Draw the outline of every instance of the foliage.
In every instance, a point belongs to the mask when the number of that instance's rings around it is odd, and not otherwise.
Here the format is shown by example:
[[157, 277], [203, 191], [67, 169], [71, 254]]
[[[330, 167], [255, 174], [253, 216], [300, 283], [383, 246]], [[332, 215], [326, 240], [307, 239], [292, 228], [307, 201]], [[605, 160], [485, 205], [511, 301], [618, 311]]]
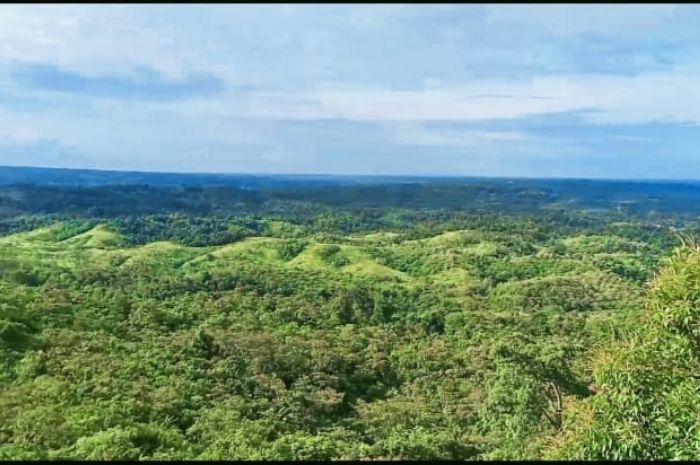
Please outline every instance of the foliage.
[[552, 452], [564, 458], [623, 460], [692, 460], [700, 454], [700, 417], [697, 406], [700, 401], [700, 387], [697, 376], [700, 371], [700, 330], [700, 248], [680, 248], [654, 283], [649, 295], [645, 325], [631, 338], [618, 342], [615, 347], [601, 351], [594, 364], [594, 380], [600, 392], [588, 402], [581, 405], [571, 421], [574, 428], [563, 438], [563, 443]]
[[[696, 220], [668, 211], [652, 215], [642, 207], [588, 212], [583, 206], [605, 204], [592, 194], [569, 207], [561, 201], [581, 186], [474, 182], [334, 184], [271, 179], [244, 188], [238, 185], [3, 185], [0, 242], [0, 459], [136, 460], [193, 459], [327, 460], [334, 459], [531, 459], [545, 456], [575, 458], [689, 458], [698, 455], [697, 383], [700, 253], [681, 251], [669, 263], [663, 262], [678, 242], [671, 227], [692, 234]], [[647, 297], [645, 284], [663, 263], [666, 267]], [[590, 185], [603, 199], [618, 191]], [[641, 328], [645, 298], [649, 324]]]

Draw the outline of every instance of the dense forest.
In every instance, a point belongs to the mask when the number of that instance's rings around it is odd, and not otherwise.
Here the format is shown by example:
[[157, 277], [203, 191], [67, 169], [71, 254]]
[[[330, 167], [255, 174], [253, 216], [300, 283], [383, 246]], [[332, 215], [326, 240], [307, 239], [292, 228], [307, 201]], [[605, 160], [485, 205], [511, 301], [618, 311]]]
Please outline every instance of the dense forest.
[[691, 459], [700, 456], [700, 250], [693, 243], [700, 227], [700, 184], [626, 181], [384, 178], [180, 175], [1, 168], [0, 179], [0, 459], [289, 459]]

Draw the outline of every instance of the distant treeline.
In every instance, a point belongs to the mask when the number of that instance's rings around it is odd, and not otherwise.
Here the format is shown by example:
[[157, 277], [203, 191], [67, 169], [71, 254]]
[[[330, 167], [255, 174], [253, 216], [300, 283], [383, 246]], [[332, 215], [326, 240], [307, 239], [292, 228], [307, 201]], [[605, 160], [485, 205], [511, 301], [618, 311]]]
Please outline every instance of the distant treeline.
[[146, 214], [181, 213], [190, 215], [269, 214], [307, 210], [311, 205], [315, 214], [319, 207], [327, 206], [333, 209], [397, 209], [513, 213], [518, 214], [557, 210], [602, 211], [644, 216], [666, 215], [695, 216], [700, 214], [700, 182], [640, 181], [621, 181], [459, 178], [314, 176], [210, 175], [196, 174], [140, 173], [30, 168], [0, 168], [0, 215], [6, 217], [21, 214], [68, 214], [99, 217]]

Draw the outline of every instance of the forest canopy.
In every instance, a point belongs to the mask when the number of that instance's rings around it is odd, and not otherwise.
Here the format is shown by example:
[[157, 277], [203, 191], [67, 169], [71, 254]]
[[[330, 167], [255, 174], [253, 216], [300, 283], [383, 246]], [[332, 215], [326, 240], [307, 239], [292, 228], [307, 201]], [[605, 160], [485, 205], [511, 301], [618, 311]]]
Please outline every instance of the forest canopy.
[[0, 182], [0, 459], [459, 459], [689, 459], [700, 454], [699, 369], [700, 252], [691, 244], [700, 224], [696, 217], [700, 187], [691, 184], [575, 181], [434, 179], [426, 180], [183, 177], [41, 171], [1, 169]]

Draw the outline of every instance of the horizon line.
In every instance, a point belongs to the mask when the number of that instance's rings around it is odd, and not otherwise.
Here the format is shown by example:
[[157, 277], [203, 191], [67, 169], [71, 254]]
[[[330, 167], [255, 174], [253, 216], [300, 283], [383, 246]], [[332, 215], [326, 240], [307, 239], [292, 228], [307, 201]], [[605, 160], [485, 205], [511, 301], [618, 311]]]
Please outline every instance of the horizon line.
[[32, 169], [66, 171], [87, 171], [101, 173], [111, 173], [164, 175], [181, 176], [219, 176], [223, 177], [240, 176], [263, 177], [311, 177], [364, 178], [416, 178], [439, 179], [481, 179], [504, 180], [537, 180], [570, 181], [626, 182], [688, 182], [695, 183], [700, 182], [700, 178], [657, 178], [635, 177], [626, 178], [612, 177], [585, 177], [563, 176], [522, 176], [466, 174], [461, 175], [449, 174], [344, 174], [322, 173], [290, 173], [268, 172], [218, 172], [170, 171], [130, 169], [100, 168], [62, 167], [22, 165], [0, 165], [0, 169]]

